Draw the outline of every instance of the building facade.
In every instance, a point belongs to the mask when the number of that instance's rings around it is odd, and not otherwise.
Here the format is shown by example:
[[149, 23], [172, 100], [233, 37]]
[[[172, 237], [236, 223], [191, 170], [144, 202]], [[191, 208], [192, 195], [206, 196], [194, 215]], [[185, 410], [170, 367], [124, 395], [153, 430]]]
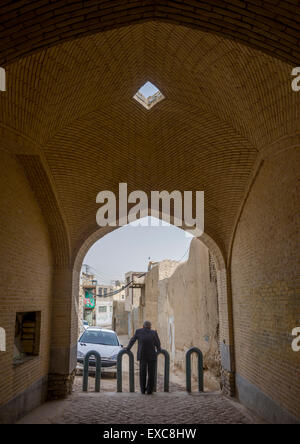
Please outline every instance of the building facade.
[[85, 273], [81, 273], [79, 291], [79, 295], [77, 308], [78, 322], [78, 331], [80, 335], [84, 331], [83, 321], [88, 322], [89, 326], [96, 326], [97, 300], [97, 296], [96, 298], [97, 290], [97, 281], [94, 274]]
[[144, 278], [145, 272], [138, 272], [130, 271], [125, 274], [125, 283], [126, 287], [125, 296], [125, 310], [128, 314], [128, 334], [132, 335], [137, 327], [141, 325], [143, 317], [142, 310], [143, 305], [142, 300], [144, 288]]
[[114, 323], [113, 318], [114, 306], [117, 308], [116, 304], [114, 305], [114, 302], [125, 302], [125, 293], [124, 284], [120, 281], [114, 281], [112, 285], [97, 285], [97, 300], [96, 321], [96, 325], [100, 327], [113, 328]]
[[[145, 277], [144, 296], [141, 309], [143, 320], [150, 320], [159, 334], [162, 345], [170, 354], [172, 369], [179, 372], [185, 372], [185, 355], [187, 350], [194, 346], [200, 349], [203, 353], [206, 385], [215, 390], [220, 388], [221, 379], [220, 368], [219, 337], [219, 315], [218, 294], [215, 263], [207, 247], [195, 238], [191, 243], [189, 257], [186, 262], [180, 262], [165, 260], [152, 266]], [[197, 366], [193, 359], [192, 373], [196, 379], [197, 373]]]

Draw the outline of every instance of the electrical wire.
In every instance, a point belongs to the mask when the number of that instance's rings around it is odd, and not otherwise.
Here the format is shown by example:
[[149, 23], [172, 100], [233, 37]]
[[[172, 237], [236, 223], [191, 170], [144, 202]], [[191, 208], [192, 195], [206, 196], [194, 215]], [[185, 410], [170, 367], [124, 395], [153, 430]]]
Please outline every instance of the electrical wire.
[[[100, 272], [100, 271], [93, 267], [88, 265], [88, 267], [92, 269], [97, 273], [94, 273], [103, 279], [103, 276], [105, 279], [105, 275], [110, 276], [108, 277], [112, 278], [112, 275], [108, 273], [104, 272]], [[113, 280], [121, 280], [119, 279], [110, 279]], [[86, 265], [85, 263], [84, 265]]]
[[[125, 289], [131, 284], [135, 281], [133, 280], [132, 280], [125, 285], [121, 287], [121, 289], [108, 293], [107, 293], [100, 297], [106, 297], [104, 298], [108, 297], [113, 296], [121, 292]], [[138, 278], [145, 276], [148, 273], [146, 272], [143, 274], [138, 276]]]
[[189, 251], [190, 249], [190, 245], [189, 245], [185, 253], [184, 254], [181, 258], [181, 259], [178, 260], [178, 262], [181, 262], [182, 260], [186, 255]]

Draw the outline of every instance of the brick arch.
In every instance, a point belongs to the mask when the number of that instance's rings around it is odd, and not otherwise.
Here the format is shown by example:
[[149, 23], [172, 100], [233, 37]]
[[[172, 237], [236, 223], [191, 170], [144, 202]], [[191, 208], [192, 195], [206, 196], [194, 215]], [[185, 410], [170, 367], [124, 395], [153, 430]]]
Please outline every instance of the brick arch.
[[[106, 226], [108, 227], [101, 227], [91, 232], [86, 232], [79, 243], [74, 247], [71, 263], [71, 267], [73, 271], [73, 287], [78, 285], [79, 280], [78, 279], [84, 258], [92, 246], [98, 241], [108, 234], [120, 228], [119, 226], [115, 227]], [[225, 259], [225, 255], [221, 247], [211, 235], [205, 232], [198, 238], [210, 251], [215, 261], [218, 280], [219, 293], [222, 297], [227, 294], [227, 267]], [[178, 227], [185, 231], [186, 231], [186, 227]], [[76, 290], [74, 294], [78, 296], [78, 291]], [[227, 304], [225, 300], [220, 304]], [[163, 220], [162, 214], [159, 219]], [[149, 215], [150, 213], [150, 207], [149, 209]]]
[[70, 249], [70, 242], [67, 225], [55, 191], [55, 186], [50, 172], [44, 157], [41, 152], [40, 147], [33, 139], [27, 138], [19, 132], [0, 123], [0, 132], [1, 142], [0, 151], [6, 151], [16, 158], [18, 162], [22, 167], [31, 189], [40, 208], [48, 228], [51, 242], [53, 257], [53, 267], [56, 269], [69, 266], [71, 258]]
[[[1, 98], [0, 123], [36, 143], [50, 167], [61, 206], [65, 214], [72, 245], [80, 239], [83, 229], [94, 220], [94, 195], [103, 185], [92, 170], [101, 161], [107, 169], [113, 164], [110, 182], [116, 182], [116, 171], [124, 169], [133, 173], [133, 169], [138, 170], [136, 187], [145, 186], [146, 176], [149, 186], [171, 187], [185, 185], [188, 177], [191, 187], [200, 186], [207, 191], [209, 196], [210, 234], [227, 250], [233, 221], [257, 154], [267, 144], [297, 127], [299, 120], [295, 105], [299, 96], [289, 91], [290, 68], [287, 64], [236, 43], [211, 34], [170, 24], [157, 23], [152, 21], [79, 39], [35, 54], [10, 65], [7, 72], [11, 81], [7, 92]], [[147, 114], [133, 103], [132, 96], [142, 81], [149, 78], [164, 91], [167, 99]], [[78, 174], [79, 167], [91, 189], [88, 197], [82, 189], [76, 191], [77, 207], [72, 206], [74, 186], [78, 188], [79, 180], [69, 184]], [[180, 159], [179, 163], [172, 161], [178, 173], [168, 172], [169, 156]], [[129, 143], [138, 160], [135, 164], [128, 160], [127, 149]], [[88, 152], [93, 160], [93, 165], [82, 164], [81, 159]], [[145, 163], [141, 159], [145, 155], [153, 175], [151, 182]], [[166, 153], [163, 161], [157, 161], [161, 146]], [[100, 79], [102, 90], [95, 94], [95, 88]], [[130, 69], [123, 62], [128, 59], [132, 62]], [[222, 175], [222, 183], [215, 181], [218, 175]], [[190, 178], [195, 177], [196, 183], [191, 183]], [[180, 124], [175, 129], [174, 119]], [[88, 210], [91, 216], [87, 222]]]
[[[0, 123], [36, 144], [50, 169], [60, 207], [64, 215], [72, 249], [90, 232], [95, 231], [96, 194], [101, 190], [113, 187], [120, 182], [127, 182], [134, 189], [152, 190], [197, 189], [206, 191], [206, 226], [209, 233], [218, 243], [227, 256], [234, 221], [258, 152], [278, 138], [297, 129], [299, 120], [299, 96], [290, 89], [291, 67], [281, 61], [235, 42], [212, 34], [172, 24], [152, 21], [83, 37], [39, 52], [9, 65], [7, 72], [9, 80], [7, 92], [1, 95]], [[138, 88], [149, 79], [161, 89], [166, 98], [149, 112], [141, 108], [132, 98]], [[105, 174], [99, 174], [99, 166]]]
[[216, 241], [205, 232], [200, 239], [210, 251], [213, 257], [216, 266], [219, 310], [220, 334], [219, 338], [220, 342], [219, 347], [221, 358], [221, 364], [222, 368], [221, 373], [221, 377], [223, 388], [223, 392], [231, 396], [235, 396], [235, 381], [234, 377], [235, 371], [234, 333], [233, 324], [233, 307], [230, 272], [227, 263], [226, 258]]
[[45, 168], [39, 155], [27, 154], [18, 154], [15, 156], [24, 169], [24, 171], [32, 190], [44, 216], [49, 231], [53, 253], [53, 266], [56, 271], [62, 268], [69, 267], [70, 263], [70, 248], [68, 232], [57, 198], [54, 191], [54, 187], [51, 182], [49, 173]]
[[214, 2], [203, 0], [195, 2], [194, 0], [180, 1], [170, 0], [166, 2], [155, 0], [146, 2], [139, 0], [132, 3], [121, 0], [108, 1], [104, 0], [93, 0], [88, 2], [54, 2], [50, 0], [35, 2], [19, 0], [15, 1], [11, 0], [6, 2], [0, 9], [1, 23], [0, 39], [1, 43], [0, 50], [1, 55], [0, 64], [5, 65], [33, 52], [70, 40], [94, 33], [150, 20], [162, 21], [194, 28], [219, 35], [253, 47], [288, 62], [294, 63], [299, 61], [300, 55], [300, 7], [298, 2], [282, 1], [275, 4], [250, 0], [246, 2], [238, 0], [221, 0]]
[[[85, 256], [89, 250], [95, 243], [108, 234], [116, 230], [121, 227], [101, 227], [91, 232], [88, 232], [77, 245], [74, 249], [71, 262], [71, 265], [74, 271], [80, 272], [83, 260]], [[199, 238], [204, 245], [209, 249], [213, 256], [216, 266], [217, 271], [223, 272], [227, 267], [226, 265], [225, 254], [221, 247], [211, 235], [205, 232]], [[186, 230], [183, 226], [181, 229]], [[164, 218], [160, 217], [161, 221]], [[150, 213], [150, 207], [149, 210]]]

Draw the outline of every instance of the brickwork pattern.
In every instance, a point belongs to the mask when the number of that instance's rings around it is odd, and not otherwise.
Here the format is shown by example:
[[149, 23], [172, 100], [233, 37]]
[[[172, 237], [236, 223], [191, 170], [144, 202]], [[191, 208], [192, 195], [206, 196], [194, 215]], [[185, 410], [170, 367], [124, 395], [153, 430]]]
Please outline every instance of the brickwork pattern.
[[[6, 352], [0, 352], [0, 407], [16, 396], [32, 384], [48, 374], [50, 340], [51, 306], [52, 260], [49, 235], [45, 221], [40, 210], [21, 167], [14, 158], [2, 152], [0, 165], [1, 201], [0, 238], [0, 272], [1, 276], [0, 287], [1, 294], [0, 303], [0, 326], [5, 329], [7, 341], [6, 346]], [[15, 367], [13, 365], [14, 343], [16, 312], [25, 312], [27, 311], [41, 311], [41, 322], [39, 355], [26, 362]]]
[[[206, 194], [205, 226], [207, 231], [224, 252], [228, 248], [233, 222], [258, 151], [284, 134], [295, 132], [300, 118], [299, 96], [290, 90], [291, 66], [231, 41], [209, 34], [177, 26], [153, 22], [98, 34], [43, 51], [8, 67], [8, 90], [1, 98], [0, 118], [2, 124], [34, 142], [50, 169], [60, 210], [66, 224], [72, 251], [77, 250], [85, 239], [98, 228], [95, 222], [95, 214], [98, 208], [94, 198], [100, 190], [109, 188], [116, 192], [120, 180], [129, 183], [130, 190], [142, 189], [147, 193], [155, 189], [204, 189]], [[132, 98], [136, 91], [146, 80], [151, 80], [163, 91], [166, 99], [149, 112], [143, 109]], [[87, 187], [77, 180], [78, 167]], [[99, 175], [99, 164], [106, 175]], [[56, 224], [56, 231], [61, 233], [61, 227]]]
[[49, 374], [48, 379], [48, 400], [52, 400], [65, 398], [69, 395], [71, 395], [75, 376], [75, 369], [71, 374], [67, 375], [53, 374]]
[[0, 33], [1, 45], [0, 49], [1, 55], [0, 63], [9, 62], [36, 50], [89, 34], [117, 27], [126, 26], [150, 20], [156, 20], [178, 24], [217, 34], [252, 46], [288, 61], [299, 61], [300, 55], [300, 36], [299, 32], [300, 14], [299, 2], [295, 0], [288, 0], [279, 2], [250, 0], [246, 2], [239, 0], [220, 0], [212, 2], [207, 0], [167, 1], [154, 0], [146, 2], [137, 0], [133, 2], [126, 0], [91, 0], [87, 2], [82, 2], [77, 0], [63, 1], [37, 0], [39, 1], [22, 0], [14, 1], [10, 0], [5, 2], [0, 9], [1, 23]]
[[293, 328], [300, 325], [299, 260], [298, 250], [300, 227], [299, 210], [300, 202], [299, 175], [300, 163], [299, 148], [292, 148], [265, 160], [248, 200], [238, 226], [233, 248], [232, 263], [233, 306], [236, 366], [236, 372], [248, 380], [296, 417], [300, 418], [300, 353], [293, 352], [291, 346], [293, 338], [291, 334]]

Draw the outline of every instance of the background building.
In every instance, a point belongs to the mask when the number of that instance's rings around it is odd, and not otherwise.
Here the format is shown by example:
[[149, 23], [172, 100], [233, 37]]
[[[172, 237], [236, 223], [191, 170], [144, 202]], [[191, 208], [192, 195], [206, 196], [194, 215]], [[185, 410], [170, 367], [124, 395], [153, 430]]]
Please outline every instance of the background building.
[[[117, 310], [118, 303], [123, 301], [123, 305], [125, 302], [125, 290], [123, 289], [124, 283], [118, 280], [114, 281], [112, 285], [97, 285], [97, 298], [96, 321], [96, 325], [100, 327], [113, 328], [113, 309]], [[114, 306], [114, 301], [116, 303]]]
[[111, 285], [112, 286], [106, 285], [97, 285], [97, 299], [96, 322], [96, 326], [102, 327], [111, 328], [112, 324], [113, 300], [113, 292], [115, 291], [115, 287]]
[[[215, 265], [207, 247], [195, 238], [191, 243], [189, 257], [186, 262], [167, 260], [160, 262], [150, 262], [147, 273], [126, 272], [126, 280], [132, 283], [126, 289], [126, 299], [128, 314], [129, 335], [132, 335], [134, 331], [142, 326], [144, 321], [148, 320], [152, 322], [152, 328], [158, 331], [163, 348], [169, 351], [171, 360], [172, 370], [181, 372], [185, 371], [185, 353], [191, 346], [196, 346], [203, 352], [206, 384], [216, 391], [220, 386], [219, 320], [217, 278]], [[192, 364], [193, 378], [197, 377], [197, 366], [193, 359]]]
[[136, 272], [130, 271], [125, 274], [125, 282], [126, 286], [125, 297], [125, 311], [128, 312], [128, 334], [131, 335], [135, 332], [136, 326], [141, 324], [143, 318], [141, 308], [142, 304], [141, 301], [144, 284], [144, 278], [145, 272]]
[[83, 321], [87, 321], [90, 326], [96, 326], [96, 310], [97, 300], [96, 295], [97, 281], [94, 274], [91, 274], [82, 272], [80, 279], [79, 293], [78, 304], [78, 313], [77, 311], [78, 319], [78, 334], [82, 333], [84, 328], [83, 325]]

